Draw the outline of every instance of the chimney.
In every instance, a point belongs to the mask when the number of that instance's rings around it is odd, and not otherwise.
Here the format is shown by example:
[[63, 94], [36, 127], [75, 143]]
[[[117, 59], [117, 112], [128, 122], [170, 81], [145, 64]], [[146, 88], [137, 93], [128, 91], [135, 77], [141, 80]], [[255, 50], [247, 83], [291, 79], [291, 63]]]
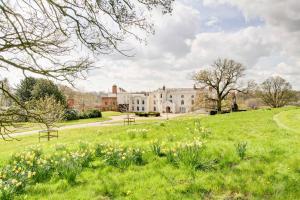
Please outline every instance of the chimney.
[[113, 94], [117, 94], [117, 85], [113, 85], [112, 88], [112, 92]]

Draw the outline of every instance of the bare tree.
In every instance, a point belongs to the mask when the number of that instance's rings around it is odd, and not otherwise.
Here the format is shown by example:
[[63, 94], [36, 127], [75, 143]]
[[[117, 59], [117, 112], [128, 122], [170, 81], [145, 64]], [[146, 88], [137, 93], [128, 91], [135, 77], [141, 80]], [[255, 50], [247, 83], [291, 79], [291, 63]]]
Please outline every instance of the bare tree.
[[54, 127], [56, 123], [62, 121], [64, 116], [64, 105], [63, 105], [52, 96], [46, 96], [48, 97], [41, 98], [37, 100], [33, 100], [29, 102], [31, 111], [36, 114], [37, 118], [36, 116], [32, 121], [40, 123], [44, 125], [47, 130], [48, 131]]
[[292, 88], [291, 84], [284, 79], [278, 76], [274, 77], [271, 77], [265, 80], [260, 86], [259, 94], [265, 104], [274, 108], [282, 107], [295, 100], [296, 100], [296, 95], [295, 91], [292, 90]]
[[[120, 45], [126, 38], [130, 37], [139, 40], [144, 39], [135, 34], [138, 32], [153, 33], [153, 27], [148, 18], [153, 8], [159, 8], [163, 14], [172, 12], [172, 0], [138, 0], [134, 1], [130, 0], [56, 0], [58, 1], [50, 0], [20, 0], [16, 1], [4, 0], [0, 0], [0, 70], [12, 71], [17, 69], [22, 71], [25, 76], [32, 73], [56, 80], [69, 82], [71, 85], [75, 79], [85, 77], [87, 71], [93, 67], [93, 61], [91, 57], [85, 56], [78, 56], [74, 58], [74, 49], [85, 48], [96, 54], [109, 54], [116, 51], [124, 55], [128, 55], [126, 49], [122, 49]], [[1, 86], [0, 88], [5, 95], [13, 100], [15, 106], [22, 110], [22, 113], [28, 114], [29, 113], [13, 94]], [[0, 113], [2, 121], [6, 111], [2, 110]]]
[[240, 92], [244, 93], [248, 91], [250, 85], [250, 81], [247, 86], [248, 87], [243, 87], [239, 81], [244, 75], [245, 67], [240, 63], [233, 61], [235, 60], [223, 59], [217, 59], [212, 65], [209, 69], [204, 69], [197, 72], [193, 75], [193, 79], [196, 83], [201, 85], [203, 87], [208, 87], [214, 91], [215, 95], [210, 95], [210, 100], [216, 101], [216, 106], [219, 113], [222, 109], [222, 103], [225, 98], [231, 93]]

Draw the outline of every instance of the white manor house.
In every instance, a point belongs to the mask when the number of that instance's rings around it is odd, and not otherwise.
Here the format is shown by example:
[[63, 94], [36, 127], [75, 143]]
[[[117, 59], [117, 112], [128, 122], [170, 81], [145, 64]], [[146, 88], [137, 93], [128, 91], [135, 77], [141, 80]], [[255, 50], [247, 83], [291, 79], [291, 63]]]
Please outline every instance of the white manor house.
[[112, 88], [112, 93], [108, 94], [107, 98], [115, 98], [118, 109], [122, 111], [137, 112], [149, 112], [172, 113], [185, 113], [189, 112], [194, 111], [194, 108], [197, 96], [203, 89], [197, 89], [196, 87], [190, 88], [167, 88], [164, 86], [161, 88], [151, 92], [128, 92], [121, 88], [119, 88], [114, 84]]

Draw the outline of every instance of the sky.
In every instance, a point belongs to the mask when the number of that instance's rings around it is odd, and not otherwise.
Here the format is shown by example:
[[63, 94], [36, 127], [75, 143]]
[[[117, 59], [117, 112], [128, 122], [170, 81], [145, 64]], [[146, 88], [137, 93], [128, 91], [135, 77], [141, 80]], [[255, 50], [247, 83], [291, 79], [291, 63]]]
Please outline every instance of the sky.
[[[245, 80], [254, 80], [259, 83], [271, 76], [280, 75], [291, 83], [295, 89], [300, 90], [300, 0], [295, 0], [175, 0], [173, 14], [162, 16], [155, 12], [152, 19], [156, 34], [147, 36], [147, 44], [127, 40], [124, 45], [132, 49], [133, 57], [126, 57], [121, 55], [97, 56], [95, 65], [100, 68], [89, 72], [87, 79], [78, 81], [75, 86], [82, 91], [108, 91], [114, 83], [129, 91], [150, 91], [163, 86], [170, 87], [193, 87], [194, 83], [191, 79], [191, 73], [206, 68], [218, 58], [229, 58], [246, 65]], [[15, 74], [8, 77], [11, 83], [16, 84], [21, 76]]]

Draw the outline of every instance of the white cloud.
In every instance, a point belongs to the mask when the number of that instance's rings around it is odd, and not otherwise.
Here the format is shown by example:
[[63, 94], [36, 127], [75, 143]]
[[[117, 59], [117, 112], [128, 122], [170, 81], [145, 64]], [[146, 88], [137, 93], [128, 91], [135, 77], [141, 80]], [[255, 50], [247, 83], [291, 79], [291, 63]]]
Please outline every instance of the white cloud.
[[[163, 85], [171, 87], [191, 87], [193, 82], [188, 78], [188, 74], [210, 64], [218, 57], [225, 57], [234, 59], [245, 64], [248, 68], [247, 77], [261, 81], [271, 75], [278, 74], [282, 76], [292, 83], [294, 87], [300, 89], [300, 0], [203, 0], [204, 6], [218, 10], [218, 15], [211, 15], [203, 16], [205, 12], [198, 7], [199, 0], [177, 0], [174, 6], [174, 13], [170, 16], [163, 16], [155, 13], [153, 20], [155, 24], [156, 34], [150, 37], [146, 46], [132, 41], [127, 41], [127, 46], [134, 49], [135, 57], [127, 57], [116, 55], [99, 58], [98, 65], [104, 67], [91, 73], [87, 81], [78, 81], [79, 86], [87, 90], [105, 90], [115, 83], [129, 90], [143, 90], [154, 89]], [[222, 18], [220, 7], [224, 4], [231, 5], [230, 12], [223, 11], [227, 16], [228, 12], [237, 17], [241, 11], [246, 19], [259, 18], [264, 22], [259, 25], [240, 25], [238, 30], [234, 29], [227, 30], [221, 25], [228, 17]], [[205, 27], [218, 27], [210, 32], [205, 32]], [[236, 7], [236, 14], [232, 9]], [[226, 23], [235, 23], [233, 20]]]
[[204, 24], [209, 27], [214, 27], [218, 25], [220, 21], [219, 18], [218, 18], [214, 16], [212, 17], [208, 18], [210, 19]]

